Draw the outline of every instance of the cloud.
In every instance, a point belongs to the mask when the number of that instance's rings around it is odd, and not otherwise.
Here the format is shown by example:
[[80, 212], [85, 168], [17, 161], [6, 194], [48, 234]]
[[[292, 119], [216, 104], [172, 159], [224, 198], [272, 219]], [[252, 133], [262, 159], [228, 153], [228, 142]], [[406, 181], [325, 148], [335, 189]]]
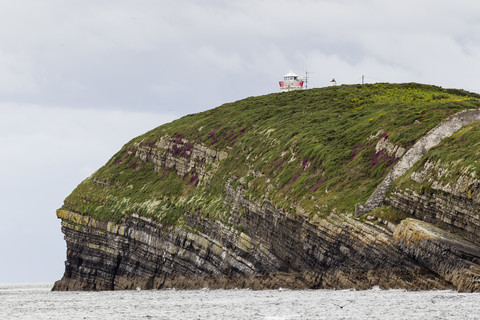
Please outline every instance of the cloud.
[[33, 76], [32, 62], [29, 56], [22, 53], [16, 55], [14, 54], [2, 52], [0, 48], [0, 94], [13, 94], [36, 93], [39, 91], [39, 85], [35, 80]]

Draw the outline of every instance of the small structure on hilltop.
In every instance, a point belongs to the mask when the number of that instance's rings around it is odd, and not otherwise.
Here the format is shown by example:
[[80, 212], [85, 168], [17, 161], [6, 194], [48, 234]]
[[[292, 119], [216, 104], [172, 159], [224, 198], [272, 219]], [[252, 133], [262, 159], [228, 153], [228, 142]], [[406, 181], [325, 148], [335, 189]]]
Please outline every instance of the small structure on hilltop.
[[337, 83], [335, 79], [332, 79], [330, 82], [330, 86], [336, 86]]
[[303, 88], [304, 82], [302, 78], [301, 78], [296, 74], [291, 71], [290, 72], [285, 75], [284, 74], [284, 79], [283, 81], [279, 81], [280, 88], [282, 92], [284, 92], [296, 90], [300, 90]]

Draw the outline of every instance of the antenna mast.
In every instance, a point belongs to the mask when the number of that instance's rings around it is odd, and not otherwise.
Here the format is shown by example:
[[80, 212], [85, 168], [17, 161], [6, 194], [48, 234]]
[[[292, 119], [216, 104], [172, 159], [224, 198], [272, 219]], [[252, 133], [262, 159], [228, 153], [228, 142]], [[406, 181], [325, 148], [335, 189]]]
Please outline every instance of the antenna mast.
[[307, 58], [305, 58], [305, 78], [304, 76], [305, 89], [308, 89], [308, 84], [309, 74], [314, 73], [308, 71]]

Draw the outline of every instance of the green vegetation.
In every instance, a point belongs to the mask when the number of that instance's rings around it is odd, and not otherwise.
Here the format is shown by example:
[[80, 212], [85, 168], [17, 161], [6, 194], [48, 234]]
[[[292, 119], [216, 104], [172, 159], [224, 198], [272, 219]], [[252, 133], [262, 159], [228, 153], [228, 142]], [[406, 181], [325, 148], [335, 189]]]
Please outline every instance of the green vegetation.
[[[246, 196], [253, 200], [268, 200], [278, 207], [296, 214], [300, 205], [309, 217], [316, 215], [327, 216], [334, 208], [338, 212], [352, 212], [356, 203], [365, 201], [377, 185], [398, 160], [395, 156], [374, 149], [378, 141], [384, 137], [406, 149], [437, 124], [458, 111], [480, 106], [480, 95], [462, 91], [411, 83], [402, 84], [349, 85], [272, 94], [244, 99], [204, 112], [187, 116], [157, 128], [128, 142], [107, 164], [78, 186], [65, 201], [63, 208], [105, 220], [117, 220], [134, 213], [158, 219], [167, 225], [182, 224], [184, 212], [193, 212], [210, 218], [227, 221], [231, 210], [225, 200], [225, 186], [228, 181], [233, 187], [245, 189]], [[152, 148], [158, 152], [168, 153], [175, 158], [189, 161], [191, 149], [196, 145], [202, 145], [211, 149], [228, 152], [228, 157], [214, 165], [206, 165], [204, 170], [213, 174], [209, 183], [200, 182], [196, 168], [181, 176], [172, 168], [154, 168], [153, 164], [141, 160], [136, 154], [139, 148]], [[155, 144], [163, 137], [172, 142], [172, 147], [167, 151], [156, 150]], [[203, 163], [197, 159], [197, 167]]]
[[[415, 183], [411, 178], [412, 172], [422, 172], [427, 161], [436, 165], [435, 166], [431, 175], [435, 177], [435, 181], [439, 182], [443, 185], [457, 181], [462, 176], [468, 176], [474, 178], [480, 177], [480, 123], [475, 123], [464, 127], [449, 137], [443, 140], [440, 144], [433, 148], [416, 164], [402, 177], [395, 182], [395, 186], [401, 189], [407, 188], [420, 194], [427, 193], [432, 193], [431, 186], [433, 180], [425, 179], [420, 183]], [[469, 192], [471, 197], [471, 190], [462, 190], [465, 192]]]
[[374, 209], [369, 215], [373, 216], [377, 218], [397, 224], [401, 222], [403, 220], [410, 217], [409, 215], [403, 212], [396, 210], [389, 206], [381, 206], [381, 207]]

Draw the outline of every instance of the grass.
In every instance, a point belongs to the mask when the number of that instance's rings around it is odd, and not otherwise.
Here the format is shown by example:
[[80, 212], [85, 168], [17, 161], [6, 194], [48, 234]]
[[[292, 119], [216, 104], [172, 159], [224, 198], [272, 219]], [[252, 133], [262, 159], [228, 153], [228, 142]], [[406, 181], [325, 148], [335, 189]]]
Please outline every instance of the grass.
[[[228, 180], [231, 185], [244, 188], [248, 198], [257, 201], [269, 200], [277, 207], [295, 214], [299, 205], [310, 215], [328, 216], [334, 208], [337, 212], [352, 212], [356, 203], [365, 201], [377, 185], [394, 165], [398, 159], [381, 151], [377, 152], [374, 148], [380, 139], [385, 138], [406, 149], [432, 128], [449, 116], [461, 110], [480, 107], [479, 95], [460, 90], [443, 89], [439, 87], [411, 83], [402, 84], [349, 85], [272, 94], [248, 98], [197, 114], [187, 116], [157, 128], [131, 140], [101, 168], [77, 187], [65, 201], [63, 208], [93, 216], [98, 219], [117, 221], [134, 213], [145, 215], [159, 220], [168, 225], [182, 223], [183, 212], [194, 212], [213, 219], [227, 219], [230, 209], [225, 203], [225, 186]], [[196, 159], [196, 168], [181, 177], [171, 168], [154, 168], [151, 163], [142, 161], [135, 155], [139, 147], [151, 148], [161, 156], [172, 155], [175, 159], [191, 160], [191, 151], [194, 145], [202, 145], [211, 149], [227, 151], [228, 157], [216, 165], [207, 165], [200, 159]], [[173, 142], [169, 151], [155, 150], [155, 143], [162, 138]], [[209, 184], [198, 181], [199, 168], [213, 174]]]
[[369, 215], [373, 216], [377, 218], [397, 224], [401, 222], [403, 220], [410, 217], [408, 214], [384, 205], [380, 207], [373, 210]]
[[[465, 126], [449, 137], [443, 140], [440, 144], [433, 148], [416, 164], [403, 176], [397, 180], [392, 188], [409, 189], [418, 193], [422, 194], [426, 193], [431, 194], [433, 191], [431, 187], [433, 182], [439, 182], [443, 185], [449, 184], [454, 185], [459, 178], [463, 176], [468, 177], [471, 179], [480, 177], [480, 123], [476, 123]], [[413, 181], [411, 177], [414, 172], [421, 172], [425, 170], [424, 165], [428, 162], [435, 164], [427, 178], [419, 183]], [[466, 197], [471, 197], [472, 190], [466, 190], [463, 191], [470, 194]]]

